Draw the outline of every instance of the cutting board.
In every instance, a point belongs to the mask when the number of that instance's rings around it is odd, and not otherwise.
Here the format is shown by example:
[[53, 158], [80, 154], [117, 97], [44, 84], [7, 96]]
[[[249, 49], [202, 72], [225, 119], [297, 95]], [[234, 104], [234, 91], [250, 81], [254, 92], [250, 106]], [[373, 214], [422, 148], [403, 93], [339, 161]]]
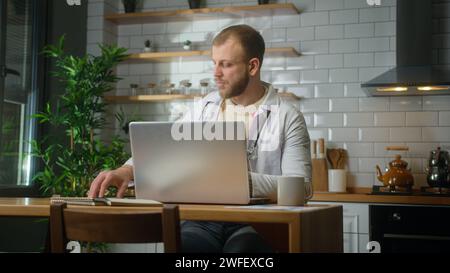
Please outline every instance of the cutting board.
[[312, 179], [314, 193], [320, 191], [324, 192], [328, 191], [328, 170], [327, 163], [325, 158], [320, 158], [322, 159], [312, 159]]

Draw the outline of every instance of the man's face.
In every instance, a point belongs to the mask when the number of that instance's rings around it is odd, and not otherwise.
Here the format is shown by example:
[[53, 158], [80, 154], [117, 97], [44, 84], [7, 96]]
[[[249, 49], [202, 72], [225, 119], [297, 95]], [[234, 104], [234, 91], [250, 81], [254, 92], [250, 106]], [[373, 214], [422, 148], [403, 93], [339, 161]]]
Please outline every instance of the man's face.
[[213, 45], [212, 50], [212, 58], [214, 65], [214, 78], [220, 94], [222, 98], [231, 98], [240, 95], [245, 91], [250, 79], [248, 63], [245, 60], [243, 49], [238, 42], [233, 39], [228, 39], [224, 44], [218, 45]]

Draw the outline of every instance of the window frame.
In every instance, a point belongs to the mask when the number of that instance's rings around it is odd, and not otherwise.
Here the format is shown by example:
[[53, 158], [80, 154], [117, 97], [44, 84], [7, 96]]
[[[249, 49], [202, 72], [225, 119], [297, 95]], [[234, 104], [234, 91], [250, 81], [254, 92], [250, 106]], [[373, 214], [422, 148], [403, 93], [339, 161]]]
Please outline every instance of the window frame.
[[[32, 58], [31, 69], [31, 87], [30, 112], [34, 113], [39, 109], [41, 109], [44, 101], [45, 79], [45, 71], [47, 64], [44, 56], [40, 53], [47, 42], [48, 10], [48, 0], [41, 0], [39, 1], [31, 1], [32, 25], [32, 36], [31, 40], [32, 44], [31, 49]], [[30, 170], [29, 174], [30, 184], [25, 186], [23, 185], [8, 185], [0, 186], [0, 197], [37, 197], [41, 195], [38, 185], [30, 181], [40, 166], [36, 158], [31, 158], [29, 166]], [[7, 1], [0, 1], [0, 65], [5, 64], [6, 36], [5, 38], [6, 24], [6, 9]], [[42, 130], [37, 127], [37, 121], [32, 121], [29, 132], [25, 140], [40, 139], [42, 135]], [[4, 77], [0, 77], [0, 102], [4, 101]], [[3, 103], [0, 103], [0, 129], [2, 124]], [[0, 146], [1, 144], [1, 131], [0, 133]], [[1, 74], [3, 68], [0, 69]]]

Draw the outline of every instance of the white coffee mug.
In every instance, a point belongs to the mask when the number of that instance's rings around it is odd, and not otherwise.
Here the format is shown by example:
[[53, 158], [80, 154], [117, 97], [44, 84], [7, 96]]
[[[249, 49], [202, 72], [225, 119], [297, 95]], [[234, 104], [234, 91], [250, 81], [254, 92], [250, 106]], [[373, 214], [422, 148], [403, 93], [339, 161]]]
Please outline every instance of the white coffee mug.
[[347, 179], [346, 170], [342, 169], [331, 169], [329, 170], [328, 171], [328, 191], [331, 192], [346, 192], [347, 183]]
[[279, 176], [277, 182], [277, 204], [283, 206], [301, 206], [305, 205], [306, 201], [312, 197], [312, 191], [310, 183], [305, 183], [304, 177], [294, 176]]

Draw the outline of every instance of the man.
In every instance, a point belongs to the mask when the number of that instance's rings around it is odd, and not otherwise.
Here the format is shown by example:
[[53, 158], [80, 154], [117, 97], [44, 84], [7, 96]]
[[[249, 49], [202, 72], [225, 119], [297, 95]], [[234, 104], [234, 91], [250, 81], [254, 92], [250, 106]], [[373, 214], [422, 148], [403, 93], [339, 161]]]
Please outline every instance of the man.
[[[310, 181], [311, 174], [310, 141], [303, 116], [297, 108], [277, 95], [270, 84], [261, 81], [260, 74], [265, 47], [263, 38], [256, 30], [246, 25], [235, 25], [222, 30], [213, 40], [212, 55], [214, 66], [214, 76], [218, 91], [208, 95], [196, 105], [195, 114], [187, 113], [182, 120], [199, 121], [243, 121], [246, 125], [246, 136], [248, 140], [249, 176], [251, 183], [251, 196], [256, 197], [267, 197], [276, 202], [277, 176], [301, 176]], [[272, 250], [253, 228], [247, 225], [233, 223], [186, 221], [181, 226], [183, 251], [188, 252], [271, 252]], [[89, 193], [90, 197], [103, 196], [107, 187], [114, 186], [118, 188], [118, 196], [122, 197], [133, 177], [132, 158], [116, 170], [101, 172], [92, 183]]]

